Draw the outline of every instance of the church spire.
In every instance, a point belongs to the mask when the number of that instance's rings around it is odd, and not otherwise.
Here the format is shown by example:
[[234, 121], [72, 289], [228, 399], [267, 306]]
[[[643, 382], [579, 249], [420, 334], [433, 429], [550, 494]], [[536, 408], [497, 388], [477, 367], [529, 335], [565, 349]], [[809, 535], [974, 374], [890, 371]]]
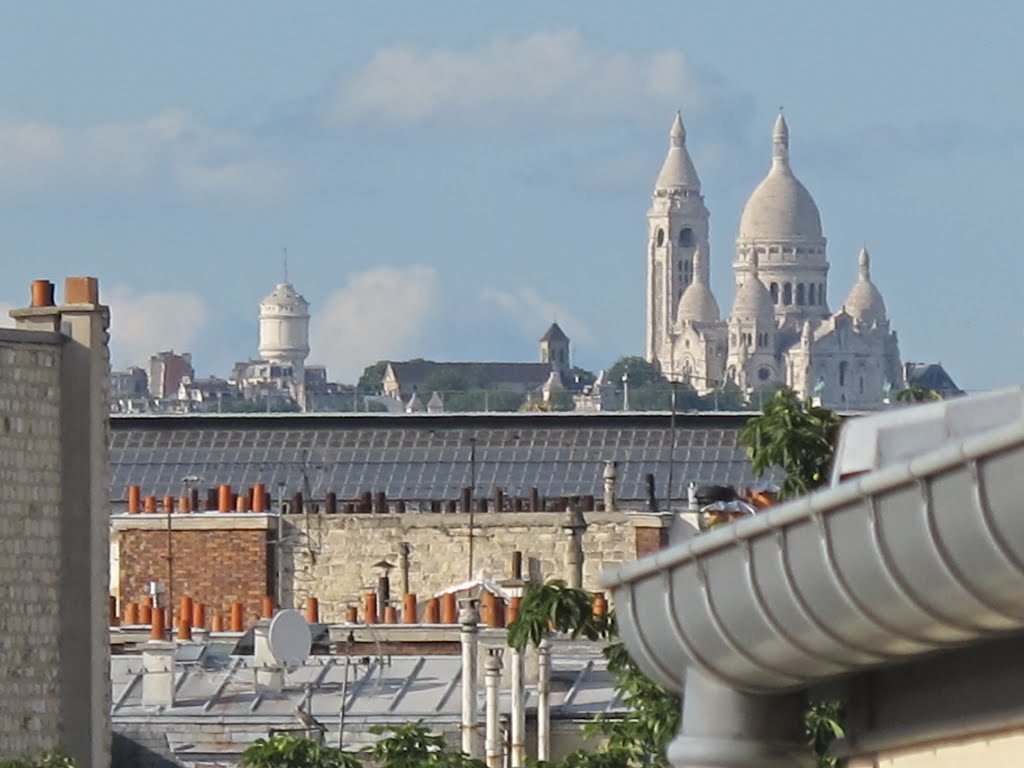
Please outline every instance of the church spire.
[[870, 281], [870, 257], [867, 249], [862, 247], [858, 255], [859, 275], [861, 280]]
[[655, 185], [655, 195], [690, 194], [700, 192], [700, 181], [693, 163], [685, 146], [686, 133], [680, 113], [677, 111], [669, 135], [669, 149]]
[[677, 110], [670, 132], [670, 146], [675, 147], [684, 147], [686, 135], [680, 112]]
[[789, 135], [788, 126], [780, 107], [780, 111], [773, 129], [773, 165], [788, 166], [789, 156]]

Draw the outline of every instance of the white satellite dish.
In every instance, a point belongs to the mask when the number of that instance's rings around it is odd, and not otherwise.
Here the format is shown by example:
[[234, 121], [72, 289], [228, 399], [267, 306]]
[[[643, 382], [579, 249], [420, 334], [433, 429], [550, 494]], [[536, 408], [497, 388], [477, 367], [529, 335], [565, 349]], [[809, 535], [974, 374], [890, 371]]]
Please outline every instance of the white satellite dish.
[[299, 611], [292, 609], [284, 609], [277, 612], [271, 621], [268, 630], [268, 641], [269, 649], [274, 659], [286, 669], [294, 669], [301, 666], [310, 654], [312, 637], [309, 625]]

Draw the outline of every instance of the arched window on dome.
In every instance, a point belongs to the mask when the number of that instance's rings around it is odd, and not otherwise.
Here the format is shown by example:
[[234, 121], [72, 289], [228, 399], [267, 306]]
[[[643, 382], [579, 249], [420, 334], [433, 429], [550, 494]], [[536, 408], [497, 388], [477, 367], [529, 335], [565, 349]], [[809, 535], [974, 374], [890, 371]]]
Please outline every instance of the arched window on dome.
[[787, 306], [791, 305], [793, 297], [792, 294], [792, 285], [789, 283], [785, 283], [783, 287], [782, 299], [782, 303]]
[[678, 238], [678, 244], [683, 247], [693, 247], [695, 244], [695, 238], [693, 230], [690, 228], [685, 228], [680, 231]]
[[655, 235], [656, 245], [660, 247], [664, 244], [665, 236], [664, 229], [658, 228]]
[[770, 286], [770, 291], [774, 305], [778, 305], [779, 301], [779, 284], [776, 282], [772, 282]]
[[806, 305], [805, 304], [806, 299], [805, 294], [805, 285], [802, 283], [796, 285], [796, 304], [800, 306]]
[[808, 284], [808, 292], [807, 303], [812, 306], [815, 305], [815, 284], [811, 283], [812, 284]]
[[839, 363], [839, 384], [842, 388], [846, 386], [846, 378], [848, 370], [848, 364], [845, 360]]

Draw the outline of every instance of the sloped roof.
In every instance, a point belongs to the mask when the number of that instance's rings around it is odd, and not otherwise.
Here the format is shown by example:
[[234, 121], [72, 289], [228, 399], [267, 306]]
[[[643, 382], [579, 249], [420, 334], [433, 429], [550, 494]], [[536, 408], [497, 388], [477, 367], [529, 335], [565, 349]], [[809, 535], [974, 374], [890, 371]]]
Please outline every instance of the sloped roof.
[[957, 395], [965, 393], [955, 383], [940, 363], [906, 363], [906, 370], [907, 385], [912, 386], [917, 386], [932, 390], [943, 395]]
[[557, 322], [553, 322], [540, 340], [544, 342], [567, 342], [569, 339], [560, 327]]

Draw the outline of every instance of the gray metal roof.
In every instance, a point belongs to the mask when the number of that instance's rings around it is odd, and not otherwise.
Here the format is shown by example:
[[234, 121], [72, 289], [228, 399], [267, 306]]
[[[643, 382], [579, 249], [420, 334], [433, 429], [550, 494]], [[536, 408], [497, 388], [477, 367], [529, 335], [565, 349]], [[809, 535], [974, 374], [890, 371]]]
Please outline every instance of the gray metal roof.
[[[185, 645], [178, 657], [175, 707], [170, 708], [148, 707], [141, 704], [143, 658], [137, 654], [111, 657], [111, 712], [114, 731], [137, 742], [140, 734], [161, 745], [161, 752], [181, 758], [240, 754], [249, 744], [275, 730], [304, 729], [296, 710], [300, 708], [324, 726], [329, 743], [336, 744], [344, 690], [345, 748], [358, 749], [376, 740], [368, 731], [369, 726], [424, 720], [432, 730], [457, 734], [461, 708], [461, 658], [454, 656], [351, 657], [345, 686], [346, 656], [314, 656], [302, 667], [285, 675], [285, 688], [279, 693], [258, 693], [255, 688], [252, 656], [230, 656], [228, 646], [210, 645], [199, 655]], [[597, 645], [584, 650], [575, 642], [564, 653], [552, 652], [552, 718], [556, 721], [585, 721], [600, 713], [620, 713], [624, 711]], [[502, 713], [510, 713], [509, 693], [505, 684], [498, 704]], [[536, 687], [528, 686], [527, 710], [536, 709]], [[479, 685], [480, 712], [484, 705], [484, 687]]]
[[390, 499], [413, 501], [457, 498], [461, 488], [469, 486], [474, 468], [480, 496], [499, 486], [509, 495], [526, 497], [533, 486], [546, 497], [601, 494], [603, 465], [610, 460], [619, 462], [618, 489], [620, 500], [644, 500], [644, 474], [654, 473], [658, 497], [664, 497], [671, 461], [674, 498], [685, 498], [688, 481], [732, 485], [754, 482], [748, 460], [736, 437], [750, 414], [678, 414], [674, 420], [666, 413], [569, 413], [563, 414], [424, 414], [112, 416], [111, 500], [124, 501], [128, 484], [140, 484], [144, 494], [181, 494], [183, 477], [199, 476], [207, 487], [226, 482], [239, 489], [262, 481], [274, 495], [279, 485], [287, 496], [299, 490], [315, 500], [332, 491], [341, 499], [351, 499], [366, 491], [384, 491]]

